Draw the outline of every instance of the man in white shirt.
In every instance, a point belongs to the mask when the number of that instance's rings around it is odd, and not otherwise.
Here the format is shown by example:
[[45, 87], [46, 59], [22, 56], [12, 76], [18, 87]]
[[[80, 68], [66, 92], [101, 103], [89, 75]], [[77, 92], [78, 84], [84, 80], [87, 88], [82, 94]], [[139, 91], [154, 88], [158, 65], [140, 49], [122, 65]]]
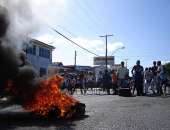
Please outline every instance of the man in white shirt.
[[119, 67], [117, 74], [118, 80], [119, 84], [118, 82], [119, 86], [124, 87], [124, 85], [123, 85], [126, 80], [129, 76], [129, 70], [124, 66], [124, 62], [122, 60], [121, 65], [120, 69]]

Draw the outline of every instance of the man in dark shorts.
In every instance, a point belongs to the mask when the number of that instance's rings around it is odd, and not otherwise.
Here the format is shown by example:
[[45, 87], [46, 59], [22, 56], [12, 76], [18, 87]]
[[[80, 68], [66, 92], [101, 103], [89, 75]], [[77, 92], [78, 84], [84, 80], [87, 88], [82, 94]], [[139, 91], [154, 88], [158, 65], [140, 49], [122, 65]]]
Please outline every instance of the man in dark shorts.
[[157, 67], [158, 69], [156, 61], [153, 61], [153, 65], [152, 69], [153, 77], [151, 84], [151, 88], [154, 95], [155, 94], [155, 90], [157, 83]]
[[143, 85], [144, 77], [143, 66], [140, 65], [140, 60], [139, 60], [135, 63], [137, 64], [133, 67], [132, 72], [131, 70], [133, 77], [134, 75], [134, 82], [135, 80], [134, 84], [135, 82], [134, 87], [137, 91], [137, 95], [140, 96], [144, 95], [143, 90]]
[[79, 76], [80, 86], [81, 94], [86, 94], [85, 85], [85, 77], [84, 72], [81, 72]]
[[110, 74], [111, 73], [107, 71], [109, 70], [105, 70], [105, 72], [103, 78], [103, 84], [104, 90], [106, 90], [108, 95], [110, 95], [110, 90], [112, 87], [112, 79]]

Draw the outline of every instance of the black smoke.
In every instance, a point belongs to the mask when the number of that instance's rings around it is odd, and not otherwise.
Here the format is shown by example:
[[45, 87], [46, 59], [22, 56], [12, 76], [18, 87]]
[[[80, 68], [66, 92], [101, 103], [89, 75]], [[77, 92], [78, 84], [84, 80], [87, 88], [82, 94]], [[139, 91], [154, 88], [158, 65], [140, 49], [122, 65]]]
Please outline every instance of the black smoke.
[[6, 36], [6, 33], [8, 29], [9, 23], [8, 18], [7, 9], [4, 7], [0, 6], [0, 40], [1, 38], [0, 43], [0, 92], [4, 91], [3, 90], [4, 84], [6, 80], [7, 79], [14, 78], [15, 76], [18, 72], [17, 57], [14, 49], [10, 46], [8, 45], [10, 44], [6, 44], [6, 40], [5, 42], [4, 40]]
[[9, 25], [8, 17], [7, 10], [5, 7], [0, 6], [0, 38], [5, 36], [6, 33]]
[[2, 41], [0, 44], [0, 85], [1, 89], [0, 87], [1, 90], [0, 91], [4, 91], [2, 89], [4, 86], [5, 81], [9, 79], [13, 79], [17, 74], [19, 71], [17, 59], [17, 56], [14, 50], [15, 49], [13, 49], [9, 46], [8, 45], [4, 45]]
[[9, 80], [12, 80], [17, 88], [19, 92], [23, 92], [23, 89], [26, 93], [32, 86], [32, 88], [34, 87], [36, 82], [37, 76], [35, 69], [33, 67], [26, 59], [25, 53], [21, 50], [18, 50], [18, 49], [14, 47], [13, 43], [9, 43], [13, 40], [9, 39], [8, 38], [8, 29], [10, 25], [10, 23], [8, 20], [8, 12], [6, 8], [1, 6], [0, 7], [0, 95], [3, 95], [5, 88], [4, 88], [6, 84]]

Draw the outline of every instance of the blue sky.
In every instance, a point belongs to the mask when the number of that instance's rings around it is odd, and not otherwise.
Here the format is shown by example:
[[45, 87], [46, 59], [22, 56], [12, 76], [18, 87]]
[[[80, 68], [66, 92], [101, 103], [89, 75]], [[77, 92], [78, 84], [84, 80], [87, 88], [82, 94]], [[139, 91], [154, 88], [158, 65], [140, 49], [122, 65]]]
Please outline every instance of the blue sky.
[[[56, 8], [55, 4], [51, 7], [45, 8], [47, 14], [42, 18], [47, 20], [49, 24], [81, 45], [96, 53], [100, 55], [104, 55], [105, 40], [99, 37], [99, 35], [114, 34], [114, 37], [109, 37], [108, 39], [110, 46], [109, 54], [115, 51], [115, 55], [116, 63], [119, 63], [121, 60], [128, 59], [128, 68], [135, 64], [136, 60], [140, 59], [143, 66], [151, 65], [153, 60], [170, 61], [170, 53], [169, 49], [170, 45], [170, 0], [57, 0], [63, 2], [56, 3], [57, 7]], [[56, 34], [49, 29], [45, 28], [41, 28], [37, 36], [39, 39], [49, 43], [53, 41], [52, 45], [56, 47], [53, 57], [53, 61], [61, 61], [65, 64], [74, 64], [74, 50], [78, 50], [77, 63], [81, 65], [93, 65], [93, 55], [89, 54], [73, 45], [66, 40]], [[118, 48], [121, 46], [125, 46], [125, 49], [120, 49], [116, 51], [114, 44], [118, 43], [122, 44]]]

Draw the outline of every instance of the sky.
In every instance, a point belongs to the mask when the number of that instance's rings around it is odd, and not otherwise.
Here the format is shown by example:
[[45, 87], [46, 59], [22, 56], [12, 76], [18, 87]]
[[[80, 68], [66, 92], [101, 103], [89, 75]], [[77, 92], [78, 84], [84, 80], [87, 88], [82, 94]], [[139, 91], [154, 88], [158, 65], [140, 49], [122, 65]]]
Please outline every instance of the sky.
[[128, 64], [128, 68], [132, 68], [132, 67], [136, 62], [136, 60], [141, 60], [141, 63], [144, 67], [152, 65], [153, 60], [161, 60], [162, 62], [166, 62], [170, 61], [170, 53], [169, 49], [170, 45], [170, 0], [55, 0], [57, 1], [49, 0], [35, 0], [37, 1], [32, 3], [32, 8], [42, 24], [38, 31], [34, 32], [33, 36], [38, 39], [52, 45], [56, 48], [53, 52], [53, 62], [62, 62], [66, 65], [70, 65], [74, 64], [74, 57], [75, 49], [77, 52], [77, 65], [88, 65], [93, 66], [93, 55], [77, 47], [50, 29], [51, 27], [54, 28], [77, 43], [95, 53], [101, 56], [105, 55], [105, 39], [98, 36], [109, 34], [113, 34], [113, 37], [108, 37], [108, 55], [115, 55], [115, 61], [117, 64], [126, 59]]

